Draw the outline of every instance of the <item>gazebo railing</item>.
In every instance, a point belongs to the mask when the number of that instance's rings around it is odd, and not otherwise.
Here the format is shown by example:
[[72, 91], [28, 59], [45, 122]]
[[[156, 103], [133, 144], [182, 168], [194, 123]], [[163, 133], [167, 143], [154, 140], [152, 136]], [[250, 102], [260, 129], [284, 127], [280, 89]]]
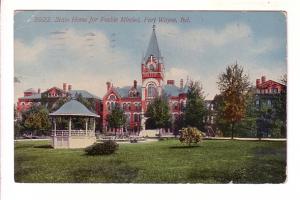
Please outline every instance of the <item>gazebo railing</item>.
[[[90, 130], [71, 130], [71, 136], [81, 136], [90, 135], [94, 135], [94, 131]], [[52, 130], [52, 136], [69, 136], [69, 130]]]

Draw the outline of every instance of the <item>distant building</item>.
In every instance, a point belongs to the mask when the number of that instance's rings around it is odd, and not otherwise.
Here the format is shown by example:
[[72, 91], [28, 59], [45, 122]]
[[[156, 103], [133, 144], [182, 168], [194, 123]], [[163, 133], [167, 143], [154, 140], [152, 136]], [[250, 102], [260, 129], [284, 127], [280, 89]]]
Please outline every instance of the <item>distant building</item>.
[[275, 102], [278, 101], [279, 94], [283, 93], [281, 92], [286, 92], [286, 86], [280, 83], [276, 82], [272, 80], [266, 80], [266, 76], [262, 76], [261, 79], [256, 79], [256, 83], [255, 100], [256, 107], [260, 108], [263, 106], [273, 107]]
[[256, 123], [257, 127], [257, 137], [269, 137], [277, 135], [282, 137], [286, 135], [286, 130], [285, 126], [284, 121], [280, 128], [281, 129], [274, 130], [270, 127], [273, 127], [272, 122], [273, 124], [276, 117], [277, 109], [284, 109], [280, 106], [287, 106], [281, 101], [285, 101], [282, 99], [287, 97], [282, 94], [286, 94], [286, 86], [280, 83], [270, 80], [267, 81], [265, 76], [262, 76], [261, 79], [256, 79], [255, 104], [258, 111], [263, 111], [257, 119]]
[[62, 89], [55, 86], [43, 92], [42, 93], [40, 89], [37, 91], [32, 88], [28, 89], [29, 90], [24, 91], [24, 96], [19, 98], [17, 104], [16, 108], [19, 117], [21, 112], [27, 111], [32, 108], [33, 104], [42, 104], [48, 107], [50, 107], [61, 98], [73, 97], [73, 98], [79, 95], [87, 99], [94, 100], [95, 104], [95, 106], [94, 104], [96, 114], [100, 115], [101, 113], [101, 99], [85, 90], [72, 90], [72, 85], [68, 85], [68, 89], [66, 83], [63, 83], [63, 87]]

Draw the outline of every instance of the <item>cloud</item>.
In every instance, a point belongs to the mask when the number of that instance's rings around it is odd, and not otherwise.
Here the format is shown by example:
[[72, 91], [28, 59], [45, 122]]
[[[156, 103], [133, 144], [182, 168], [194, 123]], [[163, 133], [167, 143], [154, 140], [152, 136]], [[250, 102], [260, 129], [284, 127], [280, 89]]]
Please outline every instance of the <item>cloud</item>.
[[216, 84], [218, 75], [224, 71], [227, 66], [237, 62], [245, 68], [246, 73], [248, 73], [251, 81], [255, 83], [255, 79], [265, 75], [271, 79], [276, 80], [284, 73], [286, 73], [286, 62], [280, 58], [269, 57], [278, 51], [282, 47], [279, 39], [274, 37], [258, 38], [252, 30], [247, 24], [238, 22], [232, 22], [221, 27], [213, 28], [197, 28], [185, 30], [172, 25], [162, 26], [158, 32], [158, 37], [162, 44], [159, 46], [164, 48], [162, 49], [166, 62], [166, 69], [171, 67], [167, 74], [169, 76], [179, 78], [180, 74], [190, 77], [195, 80], [199, 80], [202, 84], [208, 98], [213, 98], [215, 94], [219, 92]]
[[[30, 43], [19, 39], [15, 39], [15, 73], [28, 78], [15, 86], [16, 96], [21, 96], [24, 90], [31, 87], [40, 87], [44, 90], [55, 85], [61, 87], [63, 81], [72, 84], [74, 89], [85, 89], [101, 97], [106, 93], [106, 81], [111, 81], [116, 86], [132, 85], [134, 79], [140, 81], [140, 55], [134, 55], [131, 50], [136, 46], [116, 46], [105, 32], [93, 29], [87, 30], [68, 29], [66, 30], [53, 30], [56, 34], [49, 34], [43, 37], [38, 37]], [[218, 92], [216, 83], [219, 74], [224, 71], [226, 66], [237, 62], [243, 66], [253, 82], [263, 74], [268, 78], [276, 80], [286, 71], [286, 61], [273, 55], [284, 45], [276, 37], [258, 38], [247, 23], [233, 22], [220, 27], [181, 29], [174, 25], [166, 25], [158, 27], [157, 34], [160, 48], [165, 59], [166, 80], [171, 79], [178, 85], [181, 78], [186, 80], [187, 76], [202, 83], [209, 100]], [[148, 44], [144, 39], [147, 35], [143, 35], [141, 42]]]

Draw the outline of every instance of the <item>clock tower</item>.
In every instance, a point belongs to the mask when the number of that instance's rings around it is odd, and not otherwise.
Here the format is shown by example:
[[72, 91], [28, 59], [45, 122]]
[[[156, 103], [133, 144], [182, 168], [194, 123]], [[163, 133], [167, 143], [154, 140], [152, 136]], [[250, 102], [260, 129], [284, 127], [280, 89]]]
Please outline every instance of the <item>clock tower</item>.
[[163, 58], [161, 55], [159, 48], [155, 30], [155, 25], [153, 25], [153, 28], [152, 33], [148, 47], [145, 55], [143, 58], [141, 66], [142, 82], [142, 113], [143, 113], [147, 110], [147, 106], [151, 100], [158, 96], [162, 94], [163, 83], [164, 79], [164, 71]]

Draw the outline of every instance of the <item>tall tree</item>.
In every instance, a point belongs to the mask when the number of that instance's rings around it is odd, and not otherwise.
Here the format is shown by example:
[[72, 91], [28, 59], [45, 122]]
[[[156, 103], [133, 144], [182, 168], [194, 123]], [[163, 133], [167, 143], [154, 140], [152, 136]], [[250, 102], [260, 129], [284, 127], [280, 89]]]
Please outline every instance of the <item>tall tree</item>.
[[155, 98], [148, 106], [145, 116], [148, 117], [147, 122], [151, 124], [152, 128], [156, 128], [161, 129], [167, 126], [170, 120], [170, 113], [167, 99], [166, 98], [163, 94], [162, 96], [158, 97]]
[[217, 84], [220, 91], [224, 99], [224, 116], [225, 120], [231, 124], [231, 138], [233, 139], [235, 127], [236, 123], [240, 121], [244, 117], [246, 110], [246, 105], [247, 93], [249, 90], [250, 83], [249, 81], [249, 77], [245, 74], [242, 66], [240, 66], [236, 63], [235, 65], [227, 66], [226, 71], [220, 74], [218, 80]]
[[285, 137], [286, 135], [287, 114], [286, 110], [287, 104], [287, 74], [284, 74], [281, 78], [281, 80], [280, 80], [283, 85], [285, 85], [286, 88], [282, 91], [281, 92], [278, 96], [278, 97], [275, 102], [274, 107], [276, 114], [277, 119], [281, 121], [282, 126], [281, 127], [281, 136]]
[[185, 125], [189, 126], [196, 127], [200, 130], [204, 131], [204, 119], [206, 115], [207, 111], [204, 99], [205, 99], [203, 89], [200, 83], [196, 81], [191, 81], [189, 84], [187, 95], [187, 100], [185, 112], [184, 117], [185, 121]]
[[118, 107], [113, 108], [110, 114], [108, 114], [107, 119], [109, 126], [110, 127], [115, 129], [115, 136], [116, 134], [116, 129], [119, 128], [120, 128], [125, 125], [126, 121], [126, 114], [125, 116], [124, 111], [117, 106]]

